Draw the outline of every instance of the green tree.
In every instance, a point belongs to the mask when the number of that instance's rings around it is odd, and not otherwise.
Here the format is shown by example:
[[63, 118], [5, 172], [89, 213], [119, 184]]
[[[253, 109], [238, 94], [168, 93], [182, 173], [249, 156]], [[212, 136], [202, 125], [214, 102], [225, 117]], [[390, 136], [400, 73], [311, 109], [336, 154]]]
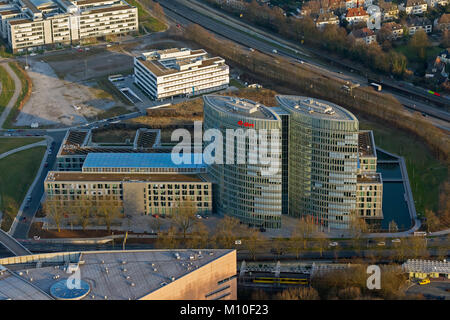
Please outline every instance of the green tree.
[[427, 48], [431, 45], [427, 35], [425, 31], [420, 29], [421, 30], [416, 31], [409, 41], [408, 45], [410, 49], [411, 50], [416, 53], [417, 57], [422, 61], [425, 61], [427, 57], [426, 52]]

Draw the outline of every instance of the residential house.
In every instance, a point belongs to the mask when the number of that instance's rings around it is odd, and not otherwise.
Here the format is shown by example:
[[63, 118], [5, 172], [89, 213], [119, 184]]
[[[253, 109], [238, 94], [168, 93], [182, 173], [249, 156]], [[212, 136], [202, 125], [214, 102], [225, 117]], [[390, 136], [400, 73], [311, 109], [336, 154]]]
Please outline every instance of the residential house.
[[427, 2], [424, 0], [406, 0], [406, 3], [400, 4], [399, 6], [399, 10], [401, 11], [405, 11], [408, 15], [412, 14], [416, 15], [418, 14], [422, 14], [427, 11]]
[[316, 27], [321, 29], [325, 27], [326, 25], [330, 24], [339, 25], [339, 18], [335, 14], [331, 12], [326, 12], [328, 13], [323, 13], [319, 15], [315, 22], [316, 26]]
[[386, 21], [391, 21], [399, 18], [399, 10], [397, 5], [391, 2], [382, 2], [380, 1], [378, 5], [380, 7], [381, 13], [381, 19], [383, 22]]
[[388, 29], [390, 33], [389, 40], [396, 40], [404, 35], [404, 27], [401, 25], [395, 22], [388, 22], [383, 24], [382, 23], [382, 28]]
[[444, 6], [448, 5], [449, 1], [447, 0], [427, 0], [428, 7], [434, 8], [435, 7], [438, 5], [443, 6], [441, 7], [446, 7]]
[[357, 42], [362, 42], [368, 44], [368, 45], [372, 43], [376, 42], [376, 34], [371, 29], [367, 28], [364, 28], [360, 29], [354, 30], [349, 34], [352, 35], [354, 37]]
[[408, 33], [411, 35], [416, 34], [414, 33], [421, 29], [423, 30], [427, 33], [431, 33], [432, 31], [432, 23], [429, 19], [422, 17], [410, 17], [407, 19], [407, 23]]
[[349, 23], [350, 25], [359, 23], [360, 22], [367, 22], [369, 18], [369, 17], [368, 13], [361, 7], [357, 7], [359, 8], [351, 8], [347, 9], [347, 13], [343, 16]]

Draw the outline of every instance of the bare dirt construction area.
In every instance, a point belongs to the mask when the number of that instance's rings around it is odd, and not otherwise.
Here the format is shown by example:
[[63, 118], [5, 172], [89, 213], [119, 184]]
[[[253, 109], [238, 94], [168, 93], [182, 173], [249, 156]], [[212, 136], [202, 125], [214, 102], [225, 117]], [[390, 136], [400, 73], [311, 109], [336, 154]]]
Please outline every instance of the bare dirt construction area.
[[47, 56], [41, 59], [28, 59], [30, 67], [27, 71], [33, 83], [33, 89], [30, 99], [24, 106], [14, 125], [19, 126], [29, 126], [34, 122], [38, 122], [40, 126], [49, 126], [60, 127], [83, 124], [95, 119], [107, 117], [110, 113], [114, 115], [135, 111], [135, 107], [125, 103], [115, 91], [108, 87], [107, 75], [132, 70], [134, 60], [130, 56], [120, 53], [103, 50], [93, 49], [83, 53], [77, 52], [79, 51]]

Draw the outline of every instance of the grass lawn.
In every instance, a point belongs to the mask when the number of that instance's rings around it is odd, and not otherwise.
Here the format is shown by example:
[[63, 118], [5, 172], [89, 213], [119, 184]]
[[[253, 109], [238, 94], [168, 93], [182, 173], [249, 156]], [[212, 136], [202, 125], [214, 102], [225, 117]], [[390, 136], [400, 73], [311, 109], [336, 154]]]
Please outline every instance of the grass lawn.
[[145, 28], [148, 32], [158, 32], [163, 31], [167, 28], [165, 24], [157, 19], [150, 15], [146, 9], [142, 6], [142, 4], [135, 0], [128, 0], [129, 4], [138, 8], [138, 17], [140, 26]]
[[136, 134], [136, 130], [132, 129], [113, 129], [115, 130], [95, 131], [93, 133], [92, 141], [96, 143], [124, 143], [128, 139], [132, 142], [133, 142]]
[[245, 86], [237, 80], [235, 79], [230, 79], [230, 81], [229, 85], [232, 86], [233, 86], [239, 89], [245, 88]]
[[439, 190], [439, 186], [448, 179], [448, 171], [446, 166], [442, 163], [434, 158], [432, 154], [422, 142], [415, 140], [415, 138], [403, 131], [365, 120], [360, 118], [360, 129], [368, 129], [373, 130], [376, 146], [393, 153], [404, 157], [406, 164], [417, 212], [422, 214], [426, 208], [430, 209], [436, 212], [438, 208]]
[[1, 84], [0, 105], [0, 114], [3, 112], [7, 104], [8, 104], [14, 93], [15, 87], [14, 81], [13, 80], [5, 69], [4, 67], [0, 66], [0, 80]]
[[35, 147], [37, 148], [28, 149], [12, 155], [0, 160], [0, 209], [3, 213], [3, 220], [1, 226], [3, 230], [9, 230], [11, 224], [28, 190], [34, 179], [39, 168], [46, 149], [45, 147]]
[[[407, 44], [403, 44], [403, 45], [396, 46], [394, 49], [398, 52], [404, 54], [410, 63], [411, 62], [419, 62], [416, 52], [410, 48]], [[439, 47], [429, 47], [426, 51], [427, 56], [427, 60], [430, 59], [434, 59], [440, 51], [444, 50], [443, 49]]]
[[17, 65], [19, 64], [10, 62], [9, 65], [20, 79], [22, 88], [17, 100], [13, 106], [11, 110], [4, 123], [4, 128], [13, 128], [13, 123], [19, 114], [20, 112], [21, 106], [23, 106], [28, 99], [31, 94], [31, 90], [32, 84], [31, 80], [26, 74], [24, 70]]
[[0, 154], [20, 147], [23, 146], [34, 143], [44, 140], [45, 139], [39, 138], [0, 138]]

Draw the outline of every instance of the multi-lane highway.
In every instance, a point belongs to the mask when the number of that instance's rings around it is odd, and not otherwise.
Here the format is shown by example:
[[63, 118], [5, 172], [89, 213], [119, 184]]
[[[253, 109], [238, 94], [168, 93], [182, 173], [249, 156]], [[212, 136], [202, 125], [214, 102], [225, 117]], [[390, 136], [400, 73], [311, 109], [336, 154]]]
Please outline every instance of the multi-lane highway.
[[[313, 52], [297, 45], [293, 45], [285, 40], [278, 38], [274, 40], [275, 36], [250, 26], [244, 26], [243, 23], [230, 16], [204, 5], [198, 5], [197, 1], [188, 2], [183, 0], [159, 0], [160, 4], [164, 7], [166, 15], [171, 19], [182, 25], [188, 25], [192, 23], [196, 23], [216, 34], [240, 44], [272, 55], [276, 49], [277, 54], [297, 61], [300, 59], [308, 66], [323, 74], [336, 78], [348, 80], [363, 85], [367, 85], [368, 81], [367, 77], [352, 71], [347, 68], [340, 66], [336, 62], [324, 61]], [[403, 83], [397, 83], [392, 80], [386, 79], [382, 82], [386, 84], [385, 91], [393, 95], [410, 110], [418, 111], [429, 116], [430, 121], [436, 126], [450, 131], [450, 114], [444, 110], [433, 106], [424, 97], [425, 93], [418, 96], [418, 89], [405, 87]], [[444, 104], [448, 103], [450, 106], [450, 102], [442, 97], [439, 101]]]

